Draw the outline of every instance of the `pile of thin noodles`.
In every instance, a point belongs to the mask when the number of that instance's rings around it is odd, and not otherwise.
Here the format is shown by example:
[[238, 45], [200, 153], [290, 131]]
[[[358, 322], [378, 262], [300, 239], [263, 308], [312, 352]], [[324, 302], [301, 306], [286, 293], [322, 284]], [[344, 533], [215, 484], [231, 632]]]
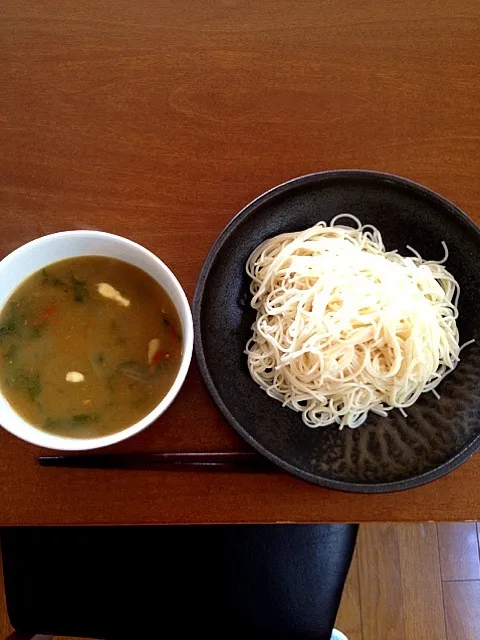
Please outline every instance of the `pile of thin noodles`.
[[[247, 262], [247, 272], [251, 278], [252, 307], [257, 311], [253, 334], [246, 347], [250, 375], [268, 394], [290, 408], [300, 412], [306, 425], [316, 427], [337, 423], [341, 427], [359, 427], [371, 412], [385, 416], [393, 407], [402, 410], [412, 405], [422, 393], [433, 391], [439, 398], [435, 388], [459, 361], [459, 337], [456, 324], [459, 285], [443, 265], [449, 255], [445, 244], [445, 257], [441, 262], [425, 261], [411, 247], [412, 257], [401, 256], [396, 251], [386, 252], [379, 230], [370, 225], [364, 225], [354, 216], [344, 214], [333, 219], [329, 225], [323, 222], [301, 232], [286, 233], [267, 240], [255, 249]], [[338, 224], [339, 218], [347, 218], [355, 227]]]

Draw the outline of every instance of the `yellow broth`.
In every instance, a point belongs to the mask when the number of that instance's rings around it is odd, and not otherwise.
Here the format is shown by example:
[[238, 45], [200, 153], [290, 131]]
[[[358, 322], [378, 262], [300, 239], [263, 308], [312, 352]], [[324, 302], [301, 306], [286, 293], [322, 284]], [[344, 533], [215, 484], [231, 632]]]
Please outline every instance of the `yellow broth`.
[[[117, 432], [137, 422], [148, 414], [162, 399], [171, 387], [179, 369], [182, 349], [181, 326], [177, 312], [169, 296], [155, 280], [138, 268], [114, 258], [87, 256], [57, 262], [34, 274], [21, 284], [7, 302], [0, 315], [0, 384], [2, 393], [17, 413], [29, 423], [56, 435], [81, 438], [101, 436]], [[83, 377], [82, 381], [67, 381], [67, 377], [71, 380]]]

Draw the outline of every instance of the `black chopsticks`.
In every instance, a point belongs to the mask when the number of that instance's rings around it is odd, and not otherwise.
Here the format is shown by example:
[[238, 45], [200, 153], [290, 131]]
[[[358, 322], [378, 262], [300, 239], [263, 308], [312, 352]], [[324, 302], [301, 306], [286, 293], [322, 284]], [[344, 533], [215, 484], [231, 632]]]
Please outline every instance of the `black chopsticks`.
[[194, 471], [252, 473], [267, 473], [277, 470], [273, 464], [255, 452], [225, 452], [215, 453], [193, 452], [185, 452], [181, 453], [143, 453], [121, 454], [87, 454], [42, 456], [38, 458], [40, 466], [72, 468], [111, 469], [158, 470], [169, 471]]

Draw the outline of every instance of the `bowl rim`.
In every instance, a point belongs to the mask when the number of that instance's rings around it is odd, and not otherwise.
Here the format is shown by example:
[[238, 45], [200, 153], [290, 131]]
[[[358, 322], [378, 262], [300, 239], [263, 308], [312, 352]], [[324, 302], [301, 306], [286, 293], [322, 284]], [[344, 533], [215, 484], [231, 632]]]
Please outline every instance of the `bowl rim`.
[[447, 461], [432, 469], [407, 478], [390, 482], [372, 483], [351, 482], [323, 477], [297, 468], [270, 451], [257, 442], [236, 419], [224, 402], [217, 389], [209, 370], [203, 347], [203, 341], [201, 321], [203, 297], [210, 272], [220, 250], [226, 240], [247, 217], [253, 214], [262, 205], [293, 188], [325, 180], [346, 178], [357, 179], [373, 179], [403, 187], [432, 200], [446, 208], [451, 215], [467, 225], [480, 242], [480, 228], [459, 208], [451, 202], [431, 189], [404, 177], [394, 174], [372, 170], [354, 169], [334, 169], [309, 173], [286, 181], [269, 189], [255, 198], [243, 207], [229, 222], [220, 233], [207, 255], [199, 274], [192, 304], [193, 321], [195, 334], [195, 353], [201, 375], [214, 402], [229, 425], [256, 450], [279, 467], [295, 476], [321, 487], [347, 492], [360, 493], [386, 493], [407, 490], [423, 485], [446, 475], [464, 463], [480, 449], [480, 433], [464, 448]]
[[[54, 435], [42, 430], [26, 421], [10, 406], [18, 419], [24, 425], [20, 427], [5, 424], [4, 418], [0, 417], [0, 425], [7, 431], [24, 441], [48, 449], [68, 451], [84, 451], [105, 447], [127, 439], [147, 428], [166, 411], [178, 394], [185, 380], [192, 358], [194, 337], [192, 312], [185, 292], [172, 270], [154, 253], [142, 245], [120, 235], [94, 230], [67, 230], [53, 233], [38, 237], [18, 247], [0, 261], [0, 276], [3, 269], [10, 268], [16, 261], [29, 253], [32, 245], [39, 246], [67, 238], [98, 238], [126, 247], [132, 251], [147, 258], [173, 287], [181, 302], [181, 307], [172, 301], [182, 322], [183, 340], [183, 347], [181, 363], [173, 384], [163, 399], [145, 416], [134, 424], [112, 434], [91, 438], [71, 438]], [[27, 434], [21, 433], [23, 426], [29, 427]], [[6, 297], [7, 301], [15, 290], [11, 290]], [[80, 255], [103, 255], [93, 252]], [[116, 258], [129, 263], [127, 254], [126, 259]], [[7, 401], [0, 390], [0, 395]]]

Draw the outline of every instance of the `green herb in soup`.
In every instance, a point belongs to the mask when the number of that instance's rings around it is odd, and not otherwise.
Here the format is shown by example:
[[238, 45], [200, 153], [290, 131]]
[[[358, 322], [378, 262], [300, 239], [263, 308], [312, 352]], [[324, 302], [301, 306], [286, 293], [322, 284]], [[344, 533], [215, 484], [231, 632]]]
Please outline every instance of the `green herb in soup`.
[[0, 314], [0, 384], [2, 392], [14, 409], [28, 422], [57, 435], [82, 438], [109, 434], [130, 426], [148, 414], [168, 392], [179, 369], [183, 342], [179, 318], [173, 303], [160, 285], [142, 270], [116, 259], [93, 256], [88, 256], [54, 263], [27, 279], [11, 296]]

